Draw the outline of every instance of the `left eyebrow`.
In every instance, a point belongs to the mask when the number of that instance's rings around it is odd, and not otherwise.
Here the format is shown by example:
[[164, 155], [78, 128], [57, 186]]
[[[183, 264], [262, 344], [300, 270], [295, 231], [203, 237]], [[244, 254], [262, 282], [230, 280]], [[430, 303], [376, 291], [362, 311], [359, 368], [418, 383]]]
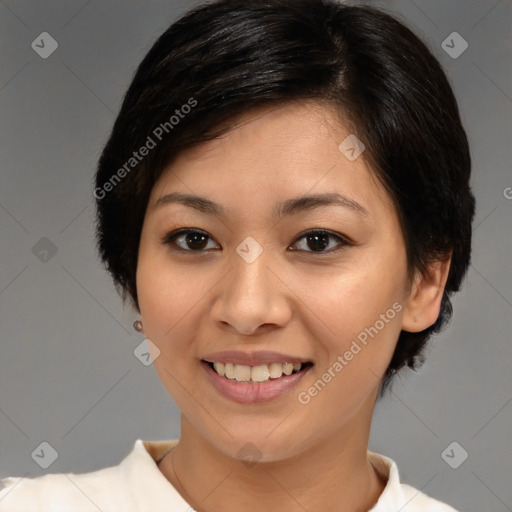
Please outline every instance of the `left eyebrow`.
[[328, 206], [335, 205], [347, 208], [357, 213], [367, 216], [368, 212], [363, 206], [354, 200], [337, 193], [324, 193], [322, 194], [306, 195], [290, 199], [276, 205], [274, 212], [276, 216], [280, 218], [291, 215], [308, 211], [323, 206]]
[[[357, 213], [367, 216], [369, 212], [363, 206], [354, 200], [338, 193], [322, 193], [324, 194], [305, 195], [289, 199], [276, 205], [273, 210], [274, 216], [281, 218], [287, 216], [293, 215], [309, 211], [319, 207], [336, 205], [349, 209]], [[226, 216], [226, 210], [222, 205], [204, 197], [192, 194], [186, 194], [178, 192], [173, 192], [160, 197], [155, 204], [155, 208], [177, 203], [193, 208], [203, 213], [221, 217]]]

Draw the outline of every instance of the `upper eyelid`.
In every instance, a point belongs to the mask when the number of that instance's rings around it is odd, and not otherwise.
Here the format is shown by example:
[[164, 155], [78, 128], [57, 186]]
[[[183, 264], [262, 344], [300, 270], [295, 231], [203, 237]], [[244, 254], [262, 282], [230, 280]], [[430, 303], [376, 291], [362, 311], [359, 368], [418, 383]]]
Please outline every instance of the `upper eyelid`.
[[339, 238], [345, 242], [347, 243], [350, 241], [348, 237], [325, 228], [312, 228], [305, 230], [300, 233], [296, 236], [295, 241], [298, 240], [303, 237], [310, 233], [317, 233], [319, 232], [327, 234], [327, 235]]
[[[294, 244], [310, 233], [316, 233], [320, 232], [334, 238], [338, 238], [343, 244], [348, 245], [352, 244], [351, 240], [345, 236], [324, 228], [310, 228], [304, 231], [303, 231], [296, 236], [292, 244]], [[169, 240], [181, 235], [192, 232], [203, 234], [216, 243], [220, 245], [209, 233], [198, 228], [182, 228], [173, 231], [165, 235], [162, 240], [163, 244], [170, 243]], [[200, 253], [206, 251], [195, 251], [179, 248], [177, 249], [181, 249], [186, 252], [195, 252]], [[314, 251], [305, 251], [308, 252], [316, 252]], [[320, 255], [321, 251], [318, 252]]]

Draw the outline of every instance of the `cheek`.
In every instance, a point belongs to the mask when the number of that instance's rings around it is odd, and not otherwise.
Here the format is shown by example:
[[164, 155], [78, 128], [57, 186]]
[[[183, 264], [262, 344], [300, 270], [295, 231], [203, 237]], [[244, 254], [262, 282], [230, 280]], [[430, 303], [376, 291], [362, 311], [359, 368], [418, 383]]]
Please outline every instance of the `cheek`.
[[[318, 312], [318, 318], [324, 322], [332, 336], [337, 339], [347, 340], [355, 337], [366, 328], [373, 325], [392, 307], [395, 302], [401, 303], [404, 299], [405, 268], [403, 269], [397, 254], [396, 265], [374, 258], [367, 263], [358, 262], [353, 268], [347, 269], [337, 274], [332, 274], [315, 280], [315, 293], [308, 299], [312, 310]], [[396, 320], [397, 314], [396, 308], [389, 312], [393, 322], [399, 324]], [[303, 289], [303, 293], [306, 297], [307, 290]]]
[[297, 399], [312, 416], [318, 415], [325, 424], [338, 425], [349, 420], [369, 398], [378, 386], [393, 354], [400, 331], [402, 306], [391, 283], [367, 286], [358, 281], [343, 280], [340, 286], [333, 287], [331, 281], [331, 292], [323, 298], [323, 308], [318, 305], [319, 316], [329, 325], [329, 335], [315, 340], [325, 348], [325, 353], [315, 370], [315, 379], [299, 389]]
[[164, 249], [152, 245], [143, 238], [140, 247], [137, 270], [137, 290], [142, 319], [146, 334], [150, 334], [157, 340], [161, 340], [185, 314], [201, 296], [201, 279], [195, 279], [189, 269], [185, 269], [181, 266], [171, 262]]
[[318, 318], [329, 328], [321, 330], [327, 333], [325, 337], [319, 339], [326, 349], [327, 357], [318, 369], [322, 381], [327, 382], [332, 393], [341, 398], [357, 404], [370, 390], [374, 388], [385, 371], [393, 354], [401, 328], [406, 273], [405, 256], [397, 252], [392, 257], [373, 258], [366, 264], [361, 263], [357, 271], [344, 273], [338, 277], [333, 276], [325, 283], [324, 292], [316, 300], [311, 309], [318, 312]]
[[194, 382], [194, 372], [200, 370], [199, 365], [190, 364], [184, 365], [184, 360], [192, 364], [194, 355], [191, 351], [193, 347], [189, 344], [191, 326], [190, 322], [194, 313], [194, 306], [202, 295], [194, 286], [190, 292], [190, 276], [160, 261], [158, 256], [145, 254], [141, 251], [137, 272], [137, 287], [141, 317], [144, 329], [144, 336], [158, 347], [158, 355], [153, 360], [153, 365], [164, 387], [182, 411], [187, 411], [189, 407], [190, 382]]
[[[183, 315], [184, 299], [180, 296], [184, 288], [179, 282], [179, 277], [155, 250], [150, 250], [144, 243], [144, 238], [142, 238], [137, 269], [137, 291], [142, 323], [145, 337], [153, 342], [159, 349], [164, 357], [169, 356], [169, 343], [163, 341], [173, 338], [173, 326], [178, 325], [179, 317]], [[156, 360], [154, 366], [159, 366]]]

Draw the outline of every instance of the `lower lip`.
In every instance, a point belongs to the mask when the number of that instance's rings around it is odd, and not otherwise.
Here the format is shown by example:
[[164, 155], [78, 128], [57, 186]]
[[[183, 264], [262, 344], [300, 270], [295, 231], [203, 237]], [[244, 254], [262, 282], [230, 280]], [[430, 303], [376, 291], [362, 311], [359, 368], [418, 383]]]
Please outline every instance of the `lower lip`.
[[312, 366], [309, 366], [299, 372], [289, 375], [259, 383], [248, 383], [233, 381], [221, 376], [211, 368], [208, 363], [201, 361], [201, 365], [210, 381], [217, 390], [225, 397], [239, 403], [256, 403], [267, 402], [278, 398], [295, 387], [305, 374], [308, 373]]

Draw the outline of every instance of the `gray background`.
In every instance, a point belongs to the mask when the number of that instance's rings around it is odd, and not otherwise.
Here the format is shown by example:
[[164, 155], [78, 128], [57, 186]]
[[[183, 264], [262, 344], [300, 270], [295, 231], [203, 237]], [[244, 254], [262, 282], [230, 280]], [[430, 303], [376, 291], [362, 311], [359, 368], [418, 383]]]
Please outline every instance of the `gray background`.
[[[136, 314], [124, 308], [96, 256], [93, 235], [94, 220], [92, 182], [96, 162], [137, 64], [164, 29], [196, 1], [76, 1], [0, 0], [0, 59], [1, 158], [0, 223], [2, 238], [0, 289], [1, 327], [0, 390], [0, 477], [18, 475], [35, 476], [50, 472], [84, 472], [115, 464], [129, 452], [135, 439], [166, 439], [179, 437], [179, 413], [152, 368], [142, 365], [132, 352], [144, 338], [130, 328]], [[455, 316], [447, 331], [435, 338], [427, 362], [418, 373], [408, 372], [394, 382], [393, 392], [377, 404], [369, 448], [396, 460], [403, 480], [461, 510], [495, 512], [512, 510], [510, 434], [512, 422], [511, 347], [512, 310], [510, 213], [511, 159], [511, 24], [511, 1], [397, 1], [379, 2], [398, 14], [428, 42], [448, 73], [455, 90], [472, 149], [474, 190], [477, 198], [473, 260], [463, 291], [454, 300]], [[59, 456], [47, 470], [39, 467], [30, 455], [45, 440], [57, 450]], [[468, 459], [456, 469], [449, 467], [440, 454], [455, 440], [468, 452]], [[44, 30], [59, 42], [57, 51], [44, 60], [30, 46]], [[470, 44], [467, 50], [455, 60], [442, 49], [441, 44], [455, 30]], [[57, 248], [56, 254], [40, 252], [48, 247], [47, 237]], [[457, 447], [450, 455], [456, 462], [463, 452]]]

